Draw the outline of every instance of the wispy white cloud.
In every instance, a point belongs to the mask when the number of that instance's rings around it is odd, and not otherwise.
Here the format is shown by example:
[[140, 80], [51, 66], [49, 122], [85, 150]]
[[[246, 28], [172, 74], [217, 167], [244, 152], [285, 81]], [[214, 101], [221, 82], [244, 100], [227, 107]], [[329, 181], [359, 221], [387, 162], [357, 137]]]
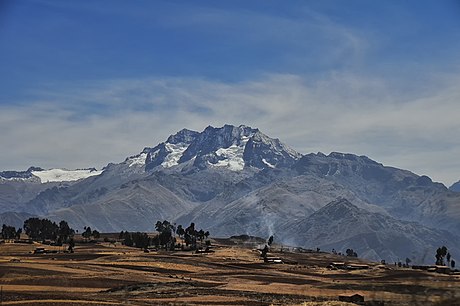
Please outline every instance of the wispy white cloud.
[[460, 104], [459, 76], [444, 77], [432, 82], [435, 86], [427, 86], [423, 92], [407, 94], [400, 87], [395, 87], [381, 79], [351, 74], [334, 73], [312, 82], [298, 75], [278, 74], [268, 75], [257, 80], [234, 83], [219, 82], [196, 78], [150, 78], [101, 81], [84, 84], [54, 84], [52, 92], [34, 93], [41, 98], [36, 102], [19, 106], [3, 106], [0, 110], [0, 128], [3, 132], [0, 136], [2, 151], [0, 169], [22, 169], [30, 166], [78, 168], [92, 166], [102, 167], [109, 162], [118, 162], [130, 155], [136, 154], [145, 146], [154, 146], [182, 128], [201, 130], [208, 125], [220, 126], [224, 124], [247, 124], [259, 128], [270, 136], [279, 138], [302, 153], [339, 151], [363, 154], [386, 164], [408, 169], [420, 174], [425, 174], [448, 184], [460, 179], [460, 144], [458, 140]]

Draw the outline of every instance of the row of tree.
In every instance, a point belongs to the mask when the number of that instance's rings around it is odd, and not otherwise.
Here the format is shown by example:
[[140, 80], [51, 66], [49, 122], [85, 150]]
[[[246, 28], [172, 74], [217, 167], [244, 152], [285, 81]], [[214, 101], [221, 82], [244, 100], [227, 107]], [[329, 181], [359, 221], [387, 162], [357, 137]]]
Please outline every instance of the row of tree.
[[134, 233], [121, 231], [118, 238], [123, 240], [123, 244], [129, 246], [133, 246], [141, 248], [146, 248], [150, 246], [155, 246], [167, 250], [174, 250], [174, 248], [178, 246], [176, 243], [177, 242], [176, 235], [181, 239], [183, 239], [186, 246], [188, 246], [194, 251], [197, 247], [197, 241], [202, 242], [210, 236], [209, 231], [204, 231], [203, 229], [197, 230], [194, 223], [191, 223], [186, 229], [181, 225], [176, 226], [167, 220], [162, 221], [157, 221], [155, 225], [155, 229], [158, 233], [158, 235], [154, 237], [150, 237], [145, 233], [138, 232]]
[[69, 239], [72, 238], [75, 232], [68, 224], [67, 222], [63, 220], [59, 222], [59, 225], [47, 219], [42, 219], [33, 217], [35, 218], [30, 218], [25, 221], [23, 226], [24, 232], [28, 235], [30, 239], [43, 241], [47, 240], [51, 240], [55, 241], [60, 244], [64, 243], [68, 243]]
[[[68, 224], [66, 221], [62, 220], [58, 224], [47, 219], [43, 219], [34, 217], [27, 219], [24, 223], [23, 228], [25, 233], [30, 239], [38, 241], [44, 241], [49, 240], [54, 242], [59, 245], [65, 244], [69, 244], [69, 249], [73, 249], [75, 243], [73, 239], [75, 232]], [[15, 227], [3, 224], [0, 235], [2, 239], [19, 239], [22, 232], [21, 228], [16, 229]], [[100, 238], [100, 234], [97, 230], [93, 230], [89, 227], [84, 227], [84, 230], [81, 235], [86, 239], [92, 238], [96, 239]]]
[[1, 233], [0, 234], [1, 238], [4, 239], [19, 239], [22, 232], [22, 230], [20, 227], [17, 231], [15, 227], [3, 224]]
[[158, 240], [158, 237], [150, 238], [147, 233], [139, 232], [131, 233], [127, 231], [122, 231], [119, 235], [119, 239], [123, 240], [123, 244], [131, 247], [133, 246], [139, 248], [145, 249], [147, 248], [151, 245], [156, 245], [156, 240]]
[[209, 231], [204, 231], [203, 229], [197, 230], [195, 227], [195, 223], [192, 222], [188, 227], [184, 229], [182, 225], [178, 225], [172, 224], [169, 221], [165, 220], [163, 222], [159, 221], [155, 224], [155, 228], [159, 235], [159, 241], [160, 247], [164, 247], [165, 249], [169, 249], [174, 246], [176, 240], [173, 233], [176, 233], [179, 237], [183, 239], [186, 245], [191, 247], [191, 249], [196, 249], [197, 241], [203, 242], [203, 240], [208, 238], [210, 234]]
[[[209, 231], [204, 231], [203, 229], [197, 230], [193, 221], [186, 229], [181, 225], [177, 226], [166, 220], [163, 221], [156, 221], [155, 228], [159, 235], [150, 238], [146, 233], [137, 232], [133, 233], [122, 231], [119, 236], [127, 246], [134, 246], [140, 248], [146, 248], [152, 245], [169, 250], [173, 250], [176, 246], [176, 235], [183, 239], [186, 246], [190, 246], [191, 249], [196, 249], [197, 241], [202, 241], [210, 236]], [[54, 241], [59, 244], [68, 243], [74, 244], [73, 236], [75, 232], [64, 219], [58, 224], [48, 219], [43, 219], [35, 217], [25, 220], [23, 228], [25, 233], [30, 239], [43, 241], [48, 240]], [[3, 224], [1, 234], [2, 239], [19, 239], [22, 229]], [[100, 238], [100, 233], [96, 230], [92, 230], [91, 227], [84, 227], [82, 234], [83, 238], [88, 239], [92, 238], [96, 239]]]

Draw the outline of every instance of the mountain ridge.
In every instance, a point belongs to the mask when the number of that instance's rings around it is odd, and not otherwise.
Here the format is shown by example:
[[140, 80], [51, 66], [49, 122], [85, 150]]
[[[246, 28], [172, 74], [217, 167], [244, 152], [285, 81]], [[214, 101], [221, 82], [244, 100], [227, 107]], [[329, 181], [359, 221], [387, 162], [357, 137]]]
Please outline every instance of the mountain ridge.
[[[417, 224], [424, 228], [430, 242], [438, 239], [436, 232], [428, 229], [446, 230], [460, 236], [460, 194], [448, 190], [444, 185], [432, 182], [428, 176], [420, 176], [406, 170], [385, 166], [367, 157], [348, 153], [332, 152], [328, 155], [321, 153], [300, 154], [275, 138], [270, 138], [259, 130], [243, 125], [237, 126], [225, 125], [217, 128], [209, 126], [200, 132], [184, 129], [170, 136], [163, 142], [151, 147], [145, 147], [139, 154], [128, 157], [121, 163], [109, 163], [101, 173], [73, 182], [58, 182], [33, 185], [27, 182], [0, 181], [0, 208], [0, 213], [21, 212], [47, 217], [57, 221], [61, 218], [65, 219], [76, 228], [87, 226], [103, 231], [115, 232], [123, 230], [152, 231], [154, 222], [161, 218], [184, 224], [193, 222], [207, 228], [215, 235], [251, 234], [264, 237], [275, 233], [279, 238], [293, 237], [302, 242], [301, 233], [290, 224], [297, 224], [299, 220], [306, 220], [338, 198], [346, 198], [360, 210], [356, 213], [365, 216], [361, 209], [370, 214], [361, 220], [372, 220], [377, 214], [395, 226], [413, 228]], [[375, 229], [360, 236], [344, 237], [342, 245], [358, 240], [368, 245], [369, 251], [359, 251], [369, 257], [387, 256], [377, 249], [382, 246], [370, 243], [367, 237], [378, 237], [391, 249], [391, 241], [384, 240]], [[417, 230], [412, 228], [408, 234], [401, 234], [404, 241], [418, 241], [414, 247], [417, 252], [424, 252], [421, 242], [410, 235]], [[16, 202], [21, 193], [18, 186], [25, 186], [30, 189], [26, 198]], [[408, 256], [401, 253], [393, 252], [391, 256]], [[362, 225], [362, 229], [367, 231], [369, 227]], [[15, 220], [21, 216], [14, 215]]]

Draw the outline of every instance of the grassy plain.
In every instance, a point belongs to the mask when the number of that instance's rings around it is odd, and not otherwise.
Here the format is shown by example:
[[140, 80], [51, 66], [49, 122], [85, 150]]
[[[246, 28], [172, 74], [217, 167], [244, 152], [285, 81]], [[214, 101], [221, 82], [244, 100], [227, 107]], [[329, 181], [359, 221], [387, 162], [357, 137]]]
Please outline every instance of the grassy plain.
[[271, 252], [270, 256], [280, 257], [290, 264], [265, 263], [251, 244], [236, 243], [227, 239], [214, 240], [216, 246], [214, 254], [195, 254], [191, 252], [155, 252], [145, 253], [141, 250], [111, 243], [77, 244], [75, 253], [31, 254], [36, 247], [54, 248], [49, 246], [5, 243], [0, 245], [0, 269], [1, 305], [199, 305], [355, 305], [336, 301], [339, 295], [362, 294], [367, 301], [382, 301], [387, 305], [460, 305], [460, 276], [440, 274], [403, 268], [397, 268], [391, 265], [384, 267], [375, 263], [368, 263], [371, 269], [361, 270], [330, 270], [325, 267], [332, 261], [343, 261], [360, 263], [364, 261], [323, 253], [304, 253], [284, 251]]

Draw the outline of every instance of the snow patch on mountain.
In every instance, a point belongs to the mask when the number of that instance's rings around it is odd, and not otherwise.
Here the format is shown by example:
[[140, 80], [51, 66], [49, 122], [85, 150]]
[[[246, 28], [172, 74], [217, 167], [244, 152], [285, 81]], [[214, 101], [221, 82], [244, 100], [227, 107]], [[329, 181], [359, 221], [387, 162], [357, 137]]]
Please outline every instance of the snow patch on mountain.
[[267, 162], [263, 157], [262, 162], [270, 168], [274, 168], [276, 167], [268, 162]]
[[243, 171], [245, 164], [243, 157], [244, 151], [245, 146], [249, 139], [249, 137], [242, 137], [239, 145], [234, 144], [227, 148], [220, 148], [216, 151], [216, 155], [220, 158], [225, 158], [220, 160], [216, 163], [211, 165], [217, 167], [225, 167], [233, 171]]
[[56, 182], [76, 181], [82, 179], [88, 178], [89, 177], [98, 175], [102, 173], [102, 170], [88, 169], [77, 170], [55, 169], [49, 169], [51, 170], [36, 171], [32, 171], [32, 175], [39, 177], [41, 181], [41, 183]]
[[138, 165], [142, 165], [141, 166], [145, 165], [145, 161], [146, 159], [147, 153], [142, 153], [140, 154], [135, 156], [127, 159], [127, 161], [130, 167]]
[[179, 164], [179, 160], [183, 154], [186, 149], [188, 148], [188, 144], [184, 143], [179, 143], [175, 144], [171, 143], [165, 143], [165, 147], [168, 154], [161, 165], [165, 168], [170, 168]]

